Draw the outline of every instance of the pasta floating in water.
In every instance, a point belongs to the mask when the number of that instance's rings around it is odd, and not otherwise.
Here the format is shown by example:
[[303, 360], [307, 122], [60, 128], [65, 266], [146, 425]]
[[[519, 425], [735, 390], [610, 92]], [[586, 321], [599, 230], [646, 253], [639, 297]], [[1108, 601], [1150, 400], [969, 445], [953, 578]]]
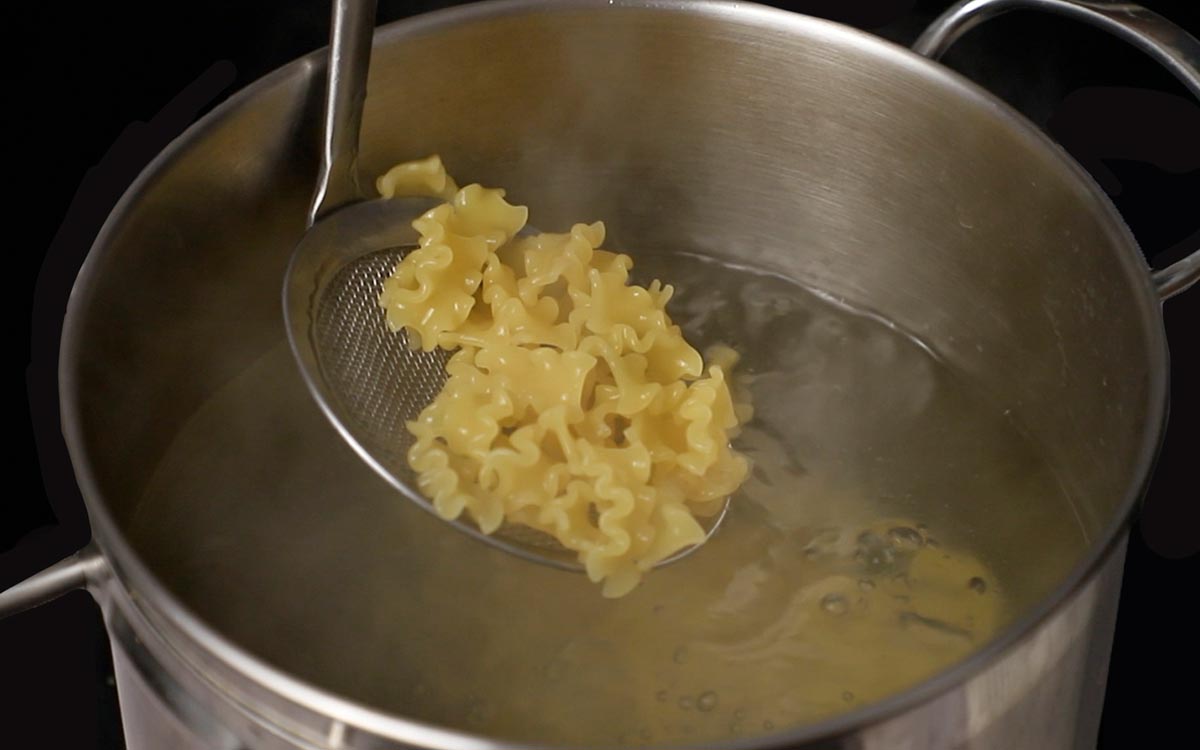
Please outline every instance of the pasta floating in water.
[[549, 534], [578, 555], [592, 581], [602, 582], [605, 597], [627, 594], [653, 565], [706, 538], [698, 518], [715, 514], [746, 477], [749, 463], [728, 445], [750, 408], [732, 401], [727, 376], [737, 357], [729, 348], [713, 350], [708, 368], [665, 311], [673, 289], [656, 281], [645, 288], [629, 283], [630, 257], [600, 249], [606, 235], [603, 223], [575, 224], [568, 233], [518, 236], [527, 219], [527, 208], [506, 203], [504, 191], [471, 184], [459, 190], [436, 156], [396, 166], [377, 181], [381, 196], [432, 195], [447, 200], [414, 221], [420, 245], [404, 256], [384, 283], [379, 300], [392, 331], [406, 330], [410, 347], [457, 350], [446, 364], [448, 378], [439, 394], [408, 427], [416, 440], [407, 455], [421, 489], [441, 516], [451, 520], [466, 512], [486, 534], [506, 522], [522, 524]]

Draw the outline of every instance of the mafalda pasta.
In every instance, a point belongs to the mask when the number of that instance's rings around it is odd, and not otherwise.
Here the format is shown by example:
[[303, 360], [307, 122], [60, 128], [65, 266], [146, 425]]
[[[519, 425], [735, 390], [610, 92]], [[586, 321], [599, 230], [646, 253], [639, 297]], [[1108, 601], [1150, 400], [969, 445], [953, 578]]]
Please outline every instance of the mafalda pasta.
[[376, 182], [381, 196], [432, 195], [446, 200], [414, 221], [420, 246], [406, 254], [384, 282], [379, 301], [392, 331], [404, 331], [412, 348], [453, 350], [442, 391], [407, 427], [416, 439], [407, 456], [423, 492], [442, 516], [451, 520], [465, 513], [487, 534], [506, 522], [525, 525], [551, 535], [578, 556], [588, 575], [609, 598], [627, 594], [656, 563], [706, 538], [698, 518], [715, 514], [748, 475], [747, 460], [729, 447], [740, 422], [748, 417], [748, 405], [733, 403], [727, 378], [737, 355], [723, 346], [710, 353], [708, 366], [665, 311], [673, 288], [654, 280], [647, 288], [630, 283], [631, 257], [600, 249], [606, 235], [603, 223], [575, 224], [569, 232], [518, 236], [527, 221], [527, 208], [506, 203], [504, 191], [473, 184], [459, 189], [436, 156], [396, 166]]

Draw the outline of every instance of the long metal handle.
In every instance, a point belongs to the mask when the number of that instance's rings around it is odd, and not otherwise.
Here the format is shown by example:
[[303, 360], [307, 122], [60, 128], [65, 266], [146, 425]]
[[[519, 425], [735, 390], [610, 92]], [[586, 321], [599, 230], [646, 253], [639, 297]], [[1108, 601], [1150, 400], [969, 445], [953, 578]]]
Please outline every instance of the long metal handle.
[[[915, 52], [937, 60], [964, 34], [985, 21], [1012, 10], [1027, 9], [1049, 12], [1082, 22], [1110, 33], [1134, 45], [1161, 64], [1185, 85], [1192, 94], [1200, 99], [1200, 40], [1158, 15], [1133, 3], [1098, 0], [962, 0], [934, 20], [912, 46]], [[1200, 281], [1200, 248], [1185, 258], [1151, 274], [1160, 297], [1165, 300], [1185, 290]]]
[[330, 49], [328, 62], [325, 107], [323, 115], [320, 172], [308, 216], [309, 227], [332, 211], [363, 198], [358, 181], [357, 156], [377, 4], [377, 0], [333, 0]]
[[78, 552], [0, 593], [0, 619], [42, 604], [78, 588], [94, 587], [108, 577], [109, 570], [108, 565], [102, 554], [93, 544], [89, 544]]

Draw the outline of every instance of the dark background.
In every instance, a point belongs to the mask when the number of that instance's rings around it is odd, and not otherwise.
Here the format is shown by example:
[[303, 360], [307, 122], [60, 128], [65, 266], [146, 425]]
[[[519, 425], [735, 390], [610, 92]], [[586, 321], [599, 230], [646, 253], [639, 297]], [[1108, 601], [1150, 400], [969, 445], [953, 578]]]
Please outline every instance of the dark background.
[[[187, 111], [145, 127], [174, 96], [207, 71], [216, 103], [276, 67], [325, 44], [328, 20], [327, 0], [210, 0], [196, 3], [129, 0], [107, 3], [27, 3], [4, 11], [10, 79], [5, 121], [17, 130], [7, 145], [6, 268], [11, 269], [7, 329], [14, 335], [16, 383], [10, 394], [9, 495], [0, 501], [0, 590], [68, 554], [88, 540], [87, 522], [72, 477], [56, 463], [44, 471], [38, 459], [62, 450], [55, 414], [32, 421], [30, 402], [52, 395], [57, 329], [31, 331], [31, 310], [42, 320], [60, 321], [65, 297], [48, 280], [72, 277], [103, 219], [138, 172], [192, 118]], [[1041, 14], [1015, 13], [992, 22], [964, 38], [944, 61], [1003, 97], [1066, 146], [1110, 194], [1153, 264], [1160, 267], [1200, 245], [1200, 112], [1180, 85], [1134, 50], [1095, 31]], [[1200, 509], [1194, 463], [1200, 456], [1200, 288], [1163, 306], [1173, 359], [1172, 413], [1163, 453], [1131, 539], [1102, 727], [1101, 748], [1199, 746], [1195, 719], [1197, 647], [1192, 601], [1197, 591]], [[106, 637], [97, 609], [86, 594], [79, 592], [0, 623], [0, 746], [95, 750], [123, 747]], [[859, 26], [908, 44], [948, 0], [813, 0], [769, 3]], [[1200, 31], [1200, 4], [1193, 0], [1145, 0], [1144, 4], [1197, 35]], [[455, 3], [448, 0], [380, 1], [380, 23]]]

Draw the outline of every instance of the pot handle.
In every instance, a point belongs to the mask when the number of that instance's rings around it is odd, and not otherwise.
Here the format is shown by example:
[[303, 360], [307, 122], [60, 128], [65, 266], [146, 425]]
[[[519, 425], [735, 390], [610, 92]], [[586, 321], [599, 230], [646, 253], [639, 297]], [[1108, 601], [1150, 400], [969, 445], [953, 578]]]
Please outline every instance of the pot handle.
[[[1164, 66], [1196, 97], [1200, 99], [1200, 41], [1166, 19], [1136, 4], [1109, 0], [961, 0], [932, 22], [913, 45], [913, 51], [935, 60], [941, 57], [951, 45], [964, 34], [983, 22], [1012, 10], [1025, 9], [1054, 13], [1098, 28], [1130, 43]], [[1151, 272], [1151, 277], [1161, 299], [1166, 299], [1187, 289], [1200, 280], [1200, 248], [1186, 257], [1162, 269]]]
[[0, 592], [0, 619], [50, 601], [75, 589], [84, 588], [94, 592], [99, 584], [109, 576], [109, 566], [103, 555], [93, 542], [77, 552], [4, 591]]

